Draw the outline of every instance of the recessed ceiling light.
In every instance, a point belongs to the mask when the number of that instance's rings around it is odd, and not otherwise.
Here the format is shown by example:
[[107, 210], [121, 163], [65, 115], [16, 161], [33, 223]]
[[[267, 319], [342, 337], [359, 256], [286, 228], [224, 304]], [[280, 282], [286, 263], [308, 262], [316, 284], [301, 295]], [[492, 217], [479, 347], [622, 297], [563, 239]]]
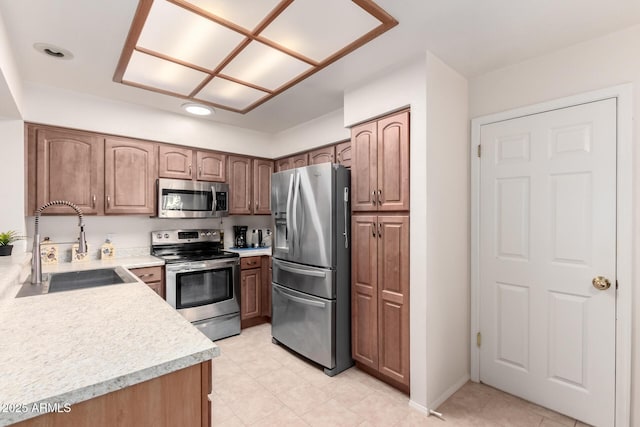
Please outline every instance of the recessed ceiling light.
[[74, 56], [69, 50], [62, 48], [46, 43], [35, 43], [33, 46], [36, 50], [48, 56], [58, 59], [71, 60]]
[[214, 109], [205, 105], [194, 103], [184, 103], [181, 107], [186, 111], [191, 114], [202, 116], [206, 116], [214, 113]]

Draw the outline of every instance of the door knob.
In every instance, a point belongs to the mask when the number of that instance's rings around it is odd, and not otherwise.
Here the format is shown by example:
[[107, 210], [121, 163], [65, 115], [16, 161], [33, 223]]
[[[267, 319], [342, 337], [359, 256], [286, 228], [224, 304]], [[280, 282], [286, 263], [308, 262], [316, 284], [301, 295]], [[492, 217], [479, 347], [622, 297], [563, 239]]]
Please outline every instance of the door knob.
[[595, 276], [597, 277], [593, 278], [592, 283], [594, 287], [595, 288], [599, 290], [606, 290], [610, 288], [611, 284], [609, 280], [605, 277], [601, 276]]

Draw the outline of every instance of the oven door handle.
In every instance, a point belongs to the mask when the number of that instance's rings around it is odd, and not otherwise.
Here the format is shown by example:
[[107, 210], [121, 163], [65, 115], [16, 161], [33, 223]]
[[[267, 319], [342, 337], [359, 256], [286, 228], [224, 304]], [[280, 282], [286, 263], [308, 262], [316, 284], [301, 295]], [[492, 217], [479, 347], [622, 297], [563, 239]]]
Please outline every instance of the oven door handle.
[[295, 296], [291, 295], [288, 293], [276, 287], [273, 287], [273, 290], [281, 295], [286, 298], [298, 303], [315, 307], [324, 308], [326, 307], [326, 303], [308, 299]]

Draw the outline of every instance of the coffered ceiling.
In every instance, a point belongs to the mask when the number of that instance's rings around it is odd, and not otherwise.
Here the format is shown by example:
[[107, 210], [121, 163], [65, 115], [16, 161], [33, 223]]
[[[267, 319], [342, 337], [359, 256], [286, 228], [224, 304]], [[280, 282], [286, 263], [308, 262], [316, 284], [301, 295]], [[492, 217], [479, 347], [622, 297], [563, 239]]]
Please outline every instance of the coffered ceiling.
[[[187, 97], [219, 68], [219, 73], [208, 81], [194, 97], [239, 110], [261, 101], [245, 114], [223, 109], [204, 119], [269, 132], [276, 132], [342, 108], [344, 91], [383, 74], [431, 51], [466, 77], [474, 77], [487, 71], [640, 23], [640, 2], [636, 0], [540, 0], [533, 1], [475, 0], [374, 0], [379, 7], [400, 23], [362, 46], [273, 97], [272, 93], [303, 76], [313, 64], [325, 61], [341, 46], [385, 24], [356, 0], [202, 0], [162, 0], [167, 6], [187, 11], [187, 7], [196, 7], [241, 27], [239, 32], [208, 18], [202, 26], [189, 26], [189, 37], [201, 38], [208, 34], [226, 33], [225, 42], [216, 47], [205, 60], [199, 49], [178, 49], [173, 44], [175, 40], [159, 28], [143, 31], [130, 48], [135, 66], [122, 68], [122, 79], [146, 86], [153, 82], [139, 72], [166, 56], [173, 58], [168, 68], [185, 62], [198, 67], [187, 67], [187, 75], [196, 74], [178, 92]], [[186, 99], [115, 82], [118, 66], [132, 61], [121, 61], [138, 7], [138, 0], [0, 0], [0, 11], [20, 74], [26, 85], [45, 85], [184, 114], [180, 106]], [[245, 64], [262, 50], [272, 52], [276, 44], [274, 58], [285, 56], [287, 65], [275, 66], [281, 72], [266, 77], [252, 74], [257, 70]], [[46, 42], [69, 50], [74, 56], [72, 60], [62, 61], [43, 55], [32, 47], [37, 42]], [[282, 22], [274, 19], [272, 25], [253, 37], [249, 34], [272, 11], [284, 3], [290, 3], [282, 12]], [[315, 39], [301, 37], [298, 45], [285, 38], [286, 31], [304, 26]], [[220, 67], [230, 46], [242, 44], [245, 38], [251, 41], [226, 67]], [[227, 15], [221, 16], [207, 5], [235, 5]], [[159, 9], [148, 17], [161, 24], [167, 13]], [[332, 15], [334, 8], [323, 6], [339, 4], [341, 13]], [[222, 94], [235, 91], [239, 94], [229, 98]]]

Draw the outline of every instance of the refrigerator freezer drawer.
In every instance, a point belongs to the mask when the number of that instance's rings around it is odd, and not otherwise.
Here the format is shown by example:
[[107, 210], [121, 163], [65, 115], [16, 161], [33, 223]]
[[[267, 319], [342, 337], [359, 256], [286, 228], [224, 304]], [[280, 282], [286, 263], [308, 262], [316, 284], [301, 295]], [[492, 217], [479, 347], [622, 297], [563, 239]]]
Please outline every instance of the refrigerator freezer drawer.
[[288, 288], [318, 297], [329, 299], [335, 299], [336, 295], [335, 283], [335, 271], [331, 269], [310, 266], [289, 262], [274, 258], [272, 261], [273, 270], [272, 275], [272, 280], [278, 284]]
[[296, 352], [325, 367], [331, 369], [335, 367], [335, 301], [328, 300], [304, 294], [273, 283], [272, 292], [272, 336], [278, 341]]

